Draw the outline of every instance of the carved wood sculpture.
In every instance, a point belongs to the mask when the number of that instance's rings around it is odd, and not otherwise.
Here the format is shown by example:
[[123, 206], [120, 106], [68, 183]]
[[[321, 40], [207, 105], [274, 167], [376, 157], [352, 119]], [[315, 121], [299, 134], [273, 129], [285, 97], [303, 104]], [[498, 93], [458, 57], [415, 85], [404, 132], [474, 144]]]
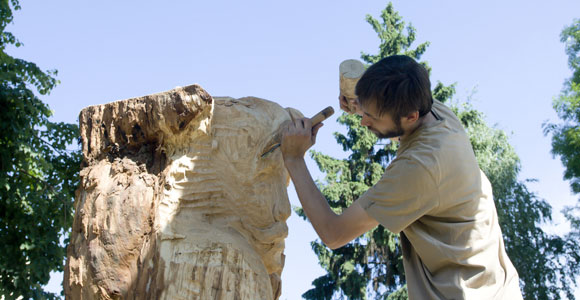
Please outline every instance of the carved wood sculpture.
[[284, 264], [284, 240], [287, 235], [286, 220], [291, 213], [286, 191], [289, 179], [279, 150], [263, 158], [259, 158], [264, 149], [271, 145], [281, 123], [302, 114], [292, 109], [284, 109], [275, 103], [256, 98], [213, 98], [197, 84], [162, 93], [85, 108], [79, 116], [84, 158], [80, 186], [76, 194], [75, 218], [67, 252], [64, 286], [67, 299], [277, 299], [281, 291], [280, 275]]

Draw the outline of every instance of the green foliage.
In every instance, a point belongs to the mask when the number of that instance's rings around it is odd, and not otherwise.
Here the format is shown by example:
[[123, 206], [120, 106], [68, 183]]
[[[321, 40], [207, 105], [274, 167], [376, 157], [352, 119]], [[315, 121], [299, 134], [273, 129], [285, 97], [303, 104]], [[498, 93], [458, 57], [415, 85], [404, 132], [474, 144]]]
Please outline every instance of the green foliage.
[[386, 299], [389, 300], [404, 300], [408, 299], [408, 293], [406, 284], [401, 287], [401, 288], [389, 295]]
[[21, 43], [10, 33], [5, 31], [6, 26], [12, 21], [12, 8], [16, 9], [20, 8], [17, 0], [0, 0], [0, 133], [0, 238], [3, 242], [0, 246], [0, 295], [7, 299], [14, 299], [20, 297], [27, 299], [52, 299], [58, 296], [43, 291], [42, 286], [48, 282], [50, 271], [62, 271], [65, 249], [60, 242], [62, 236], [70, 228], [72, 221], [72, 203], [75, 189], [78, 184], [78, 173], [81, 159], [80, 152], [67, 150], [67, 146], [72, 144], [78, 136], [78, 126], [71, 124], [49, 122], [52, 112], [34, 93], [31, 88], [36, 89], [40, 95], [46, 95], [58, 83], [54, 76], [56, 71], [44, 72], [33, 63], [12, 57], [5, 52], [7, 46], [21, 47]]
[[[544, 134], [552, 133], [552, 154], [559, 156], [565, 168], [564, 175], [564, 179], [569, 180], [573, 192], [577, 194], [580, 193], [580, 19], [576, 19], [571, 25], [564, 28], [561, 34], [561, 42], [565, 43], [565, 51], [568, 57], [568, 64], [573, 73], [571, 77], [564, 83], [564, 87], [560, 95], [553, 100], [553, 107], [556, 112], [563, 123], [558, 124], [550, 123], [544, 124]], [[574, 206], [566, 207], [563, 211], [565, 217], [570, 221], [572, 230], [567, 237], [567, 243], [580, 243], [580, 202]]]
[[381, 41], [378, 55], [373, 55], [361, 53], [361, 58], [369, 64], [373, 64], [385, 57], [399, 54], [403, 54], [414, 58], [418, 60], [430, 44], [427, 42], [421, 44], [412, 50], [410, 48], [416, 38], [416, 29], [411, 25], [405, 27], [405, 23], [400, 15], [394, 9], [392, 3], [389, 3], [386, 8], [382, 11], [381, 15], [382, 23], [375, 19], [369, 15], [366, 16], [366, 21], [371, 25]]
[[568, 57], [568, 61], [569, 67], [573, 70], [573, 74], [570, 79], [570, 83], [580, 84], [580, 19], [577, 19], [569, 26], [564, 29], [561, 34], [561, 42], [566, 43], [565, 50]]
[[573, 76], [565, 82], [563, 91], [553, 102], [553, 106], [558, 115], [564, 122], [563, 124], [544, 124], [545, 133], [552, 133], [552, 154], [560, 156], [565, 168], [564, 179], [570, 180], [573, 193], [580, 193], [580, 20], [576, 20], [573, 24], [565, 28], [561, 34], [561, 40], [565, 45], [566, 53], [568, 56], [568, 63], [573, 72]]
[[[519, 159], [504, 132], [487, 126], [481, 113], [473, 109], [468, 103], [461, 107], [451, 106], [466, 129], [480, 166], [492, 183], [500, 225], [503, 231], [507, 251], [520, 275], [522, 288], [526, 299], [560, 299], [560, 290], [573, 300], [572, 289], [576, 279], [569, 274], [578, 274], [578, 247], [576, 243], [544, 233], [538, 226], [543, 222], [550, 221], [551, 208], [546, 202], [527, 190], [525, 183], [519, 182], [517, 178], [520, 168]], [[305, 299], [331, 299], [335, 297], [351, 299], [408, 299], [399, 236], [388, 231], [381, 225], [339, 249], [331, 250], [318, 241], [312, 242], [312, 248], [319, 258], [320, 264], [328, 273], [312, 281], [314, 288], [303, 294]], [[360, 124], [360, 116], [343, 114], [337, 121], [348, 128], [346, 135], [335, 133], [336, 140], [350, 156], [342, 161], [312, 150], [311, 155], [325, 175], [324, 180], [316, 182], [333, 210], [339, 213], [379, 180], [385, 168], [395, 155], [396, 145], [389, 142], [383, 145], [377, 143], [377, 138]], [[404, 54], [419, 60], [429, 44], [424, 42], [412, 50], [411, 46], [415, 40], [415, 28], [406, 25], [390, 3], [381, 15], [382, 23], [367, 15], [366, 19], [378, 35], [381, 42], [378, 55], [361, 54], [362, 59], [372, 64], [384, 57], [397, 54]], [[452, 99], [455, 93], [455, 84], [446, 86], [438, 82], [433, 90], [433, 97], [442, 102]], [[298, 214], [306, 219], [302, 211], [297, 209]]]

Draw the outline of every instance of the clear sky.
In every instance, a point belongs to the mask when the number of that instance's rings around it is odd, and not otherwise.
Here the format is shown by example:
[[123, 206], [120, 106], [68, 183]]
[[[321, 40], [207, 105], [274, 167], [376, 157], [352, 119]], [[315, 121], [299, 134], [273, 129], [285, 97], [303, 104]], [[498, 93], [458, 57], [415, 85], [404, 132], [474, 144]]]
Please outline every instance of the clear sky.
[[[25, 46], [8, 50], [13, 56], [34, 62], [44, 69], [57, 69], [60, 83], [49, 96], [41, 97], [54, 110], [54, 121], [77, 122], [78, 111], [87, 106], [169, 90], [175, 87], [197, 83], [214, 96], [255, 96], [274, 101], [285, 107], [295, 107], [309, 117], [330, 104], [338, 111], [338, 65], [343, 59], [360, 58], [360, 51], [377, 54], [379, 40], [364, 18], [368, 13], [378, 18], [387, 1], [176, 1], [21, 1], [22, 10], [15, 13], [14, 24], [8, 27]], [[568, 226], [559, 212], [564, 205], [573, 205], [578, 197], [571, 195], [568, 183], [562, 180], [563, 166], [550, 153], [550, 138], [543, 135], [541, 124], [547, 120], [558, 121], [551, 106], [552, 98], [560, 92], [564, 80], [571, 75], [559, 34], [564, 27], [580, 16], [580, 1], [455, 1], [393, 1], [394, 6], [407, 23], [411, 22], [417, 31], [417, 42], [430, 41], [431, 45], [423, 57], [432, 67], [432, 82], [458, 83], [456, 101], [464, 101], [471, 94], [473, 106], [486, 114], [488, 123], [506, 131], [522, 162], [521, 179], [534, 178], [539, 182], [527, 185], [553, 206], [555, 224], [546, 228], [552, 232], [564, 233]], [[323, 273], [308, 243], [317, 237], [310, 225], [293, 214], [288, 222], [289, 236], [286, 241], [286, 265], [282, 277], [283, 287], [281, 299], [298, 299], [310, 286], [311, 281]], [[320, 131], [316, 150], [338, 157], [346, 156], [332, 138], [332, 132], [345, 130], [337, 125], [335, 114]], [[56, 274], [47, 289], [58, 292], [62, 275]], [[292, 186], [288, 190], [293, 205], [299, 205]], [[315, 177], [322, 177], [311, 160], [309, 165]]]

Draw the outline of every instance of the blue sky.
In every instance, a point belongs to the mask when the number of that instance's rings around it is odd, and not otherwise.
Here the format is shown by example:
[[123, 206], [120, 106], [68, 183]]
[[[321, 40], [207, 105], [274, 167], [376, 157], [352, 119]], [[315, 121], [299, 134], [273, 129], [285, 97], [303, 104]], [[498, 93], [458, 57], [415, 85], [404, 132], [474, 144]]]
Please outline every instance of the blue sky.
[[[8, 28], [24, 43], [24, 47], [8, 50], [11, 55], [37, 63], [42, 69], [57, 69], [60, 83], [49, 96], [41, 97], [54, 110], [54, 121], [77, 122], [78, 111], [87, 106], [169, 90], [176, 86], [198, 83], [214, 96], [255, 96], [274, 101], [285, 107], [295, 107], [308, 116], [331, 104], [337, 111], [338, 65], [343, 59], [360, 58], [360, 51], [376, 54], [379, 41], [371, 27], [364, 20], [366, 13], [377, 17], [388, 2], [382, 1], [61, 1], [22, 1], [22, 10], [15, 13], [14, 23]], [[417, 43], [428, 41], [432, 43], [423, 57], [432, 67], [432, 82], [457, 83], [456, 101], [464, 101], [471, 95], [472, 104], [487, 115], [487, 121], [508, 133], [522, 164], [521, 179], [534, 178], [539, 182], [529, 184], [530, 188], [553, 206], [555, 224], [546, 228], [552, 232], [565, 232], [567, 225], [559, 212], [564, 205], [573, 205], [578, 197], [571, 195], [568, 183], [563, 181], [561, 163], [550, 154], [550, 138], [543, 135], [541, 124], [547, 120], [558, 121], [551, 106], [552, 98], [560, 92], [564, 80], [571, 75], [559, 34], [564, 27], [580, 16], [580, 1], [493, 1], [393, 1], [394, 6], [407, 23], [411, 22], [417, 31]], [[286, 265], [282, 278], [283, 286], [282, 299], [296, 299], [309, 288], [312, 280], [323, 273], [308, 243], [317, 237], [310, 225], [293, 214], [288, 222], [290, 232], [286, 244]], [[332, 138], [332, 132], [345, 130], [335, 122], [336, 114], [320, 131], [316, 150], [338, 157], [346, 156]], [[63, 275], [55, 275], [48, 289], [56, 290]], [[299, 205], [291, 185], [288, 189], [292, 204]], [[314, 164], [308, 161], [314, 176], [321, 177]]]

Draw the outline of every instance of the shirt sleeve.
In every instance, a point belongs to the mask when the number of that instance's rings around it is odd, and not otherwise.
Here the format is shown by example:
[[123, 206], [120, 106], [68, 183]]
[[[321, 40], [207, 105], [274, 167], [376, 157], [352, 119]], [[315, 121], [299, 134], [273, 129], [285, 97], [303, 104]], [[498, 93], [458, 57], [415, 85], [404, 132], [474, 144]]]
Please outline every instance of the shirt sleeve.
[[397, 158], [391, 162], [380, 180], [357, 200], [359, 203], [368, 214], [393, 233], [398, 233], [415, 221], [435, 208], [439, 206], [439, 193], [434, 180], [429, 171], [422, 165], [410, 158]]

